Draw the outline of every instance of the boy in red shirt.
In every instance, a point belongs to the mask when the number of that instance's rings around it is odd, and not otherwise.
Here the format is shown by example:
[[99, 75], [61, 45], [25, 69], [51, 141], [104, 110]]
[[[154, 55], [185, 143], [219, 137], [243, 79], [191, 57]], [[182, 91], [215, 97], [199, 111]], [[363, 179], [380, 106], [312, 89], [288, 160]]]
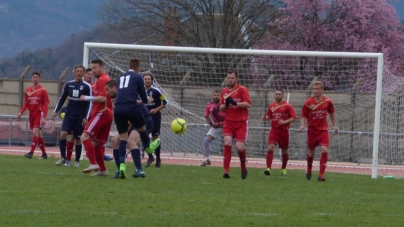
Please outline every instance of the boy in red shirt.
[[34, 152], [37, 145], [39, 146], [42, 152], [42, 156], [38, 159], [47, 159], [44, 140], [41, 131], [41, 127], [46, 123], [46, 119], [48, 111], [49, 99], [48, 94], [46, 89], [39, 84], [40, 78], [40, 74], [37, 72], [33, 72], [31, 76], [33, 85], [29, 87], [25, 90], [24, 97], [24, 104], [21, 110], [17, 115], [17, 119], [21, 119], [20, 118], [27, 108], [30, 112], [29, 114], [30, 130], [34, 131], [33, 132], [33, 137], [30, 152], [26, 153], [24, 156], [28, 158], [32, 158]]
[[248, 133], [248, 123], [249, 115], [248, 110], [251, 106], [250, 96], [247, 88], [238, 84], [238, 72], [235, 70], [230, 70], [227, 74], [227, 79], [228, 87], [224, 89], [221, 94], [220, 104], [220, 110], [226, 112], [223, 129], [224, 145], [224, 153], [223, 151], [224, 159], [223, 161], [224, 165], [224, 178], [230, 178], [230, 164], [232, 153], [232, 146], [234, 140], [235, 146], [240, 159], [241, 171], [241, 176], [243, 180], [247, 177], [245, 144]]
[[309, 181], [311, 179], [312, 165], [316, 146], [321, 146], [320, 170], [318, 178], [318, 181], [325, 181], [324, 174], [328, 159], [328, 149], [330, 144], [329, 137], [327, 119], [327, 114], [330, 114], [330, 118], [335, 132], [338, 133], [338, 129], [336, 125], [335, 120], [334, 107], [332, 101], [326, 97], [322, 95], [324, 90], [323, 83], [320, 81], [315, 81], [313, 87], [313, 97], [307, 99], [302, 108], [301, 123], [300, 132], [306, 127], [306, 123], [307, 121], [308, 130], [307, 132], [308, 136], [307, 147], [308, 145], [307, 162], [307, 166], [306, 177]]
[[275, 89], [275, 100], [277, 101], [271, 103], [268, 107], [267, 113], [262, 118], [263, 121], [271, 120], [271, 128], [270, 132], [268, 136], [268, 142], [269, 146], [266, 158], [267, 169], [263, 172], [267, 175], [271, 175], [271, 168], [275, 146], [278, 144], [282, 152], [282, 168], [281, 166], [282, 175], [287, 175], [286, 167], [289, 157], [288, 153], [289, 141], [289, 133], [290, 123], [296, 120], [297, 118], [296, 114], [292, 105], [283, 100], [283, 89]]

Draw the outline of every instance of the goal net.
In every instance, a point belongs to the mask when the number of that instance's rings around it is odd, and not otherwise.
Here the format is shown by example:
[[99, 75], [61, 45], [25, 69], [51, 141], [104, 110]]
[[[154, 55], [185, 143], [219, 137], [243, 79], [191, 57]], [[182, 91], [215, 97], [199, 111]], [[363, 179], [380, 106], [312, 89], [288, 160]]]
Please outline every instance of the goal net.
[[[355, 53], [308, 52], [198, 48], [89, 43], [85, 43], [83, 64], [87, 67], [93, 59], [99, 58], [105, 62], [107, 71], [111, 78], [115, 78], [127, 70], [128, 61], [134, 57], [141, 60], [143, 72], [150, 71], [155, 78], [154, 85], [165, 93], [170, 103], [162, 112], [162, 127], [161, 132], [162, 150], [167, 152], [197, 155], [203, 155], [203, 140], [210, 127], [204, 117], [205, 106], [212, 98], [212, 91], [217, 90], [221, 91], [226, 85], [226, 72], [231, 68], [239, 71], [239, 82], [249, 89], [252, 105], [250, 109], [249, 132], [246, 148], [248, 157], [265, 157], [267, 150], [267, 140], [270, 123], [261, 121], [261, 116], [266, 113], [267, 107], [274, 99], [274, 88], [283, 88], [285, 97], [294, 107], [299, 119], [291, 125], [289, 154], [290, 160], [302, 161], [305, 166], [307, 132], [299, 132], [301, 108], [306, 99], [312, 95], [312, 81], [319, 80], [323, 82], [325, 87], [324, 95], [333, 101], [336, 111], [336, 120], [340, 133], [336, 134], [330, 131], [331, 144], [328, 162], [335, 162], [342, 166], [355, 165], [372, 165], [372, 177], [376, 177], [377, 166], [388, 165], [386, 168], [404, 164], [404, 140], [402, 108], [404, 104], [402, 94], [404, 79], [391, 74], [387, 69], [383, 69], [383, 54]], [[178, 117], [184, 118], [188, 124], [188, 131], [182, 135], [177, 135], [170, 131], [171, 121]], [[211, 147], [213, 155], [221, 155], [223, 146], [221, 137], [213, 142]], [[315, 160], [319, 159], [320, 152], [317, 150]]]

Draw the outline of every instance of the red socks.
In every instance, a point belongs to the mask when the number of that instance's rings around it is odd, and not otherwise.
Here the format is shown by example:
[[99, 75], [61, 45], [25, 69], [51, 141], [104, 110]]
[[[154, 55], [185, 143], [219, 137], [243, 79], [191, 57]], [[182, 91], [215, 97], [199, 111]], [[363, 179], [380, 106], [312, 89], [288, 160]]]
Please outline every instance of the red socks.
[[273, 154], [274, 156], [273, 150], [268, 150], [267, 153], [266, 158], [266, 162], [267, 168], [271, 169], [272, 164], [273, 160]]
[[95, 150], [93, 145], [91, 141], [90, 140], [86, 140], [81, 143], [84, 145], [88, 159], [89, 159], [90, 164], [95, 165], [97, 164]]
[[230, 164], [232, 153], [232, 146], [228, 145], [224, 145], [224, 150], [223, 155], [224, 157], [223, 162], [224, 168], [224, 172], [230, 172]]
[[309, 156], [308, 153], [306, 157], [307, 159], [307, 174], [311, 174], [313, 160], [314, 158], [313, 156]]
[[238, 152], [238, 153], [240, 160], [241, 169], [243, 173], [246, 171], [246, 151], [244, 148], [242, 152]]
[[282, 154], [282, 164], [281, 169], [286, 169], [286, 167], [288, 162], [289, 156], [287, 152], [286, 154]]
[[31, 149], [31, 153], [35, 153], [34, 152], [38, 143], [39, 138], [35, 136], [34, 136], [32, 140]]
[[328, 153], [326, 152], [322, 153], [321, 152], [320, 163], [320, 171], [319, 175], [322, 176], [323, 176], [323, 175], [325, 171], [328, 159]]
[[67, 140], [66, 152], [67, 150], [66, 160], [71, 161], [71, 159], [72, 153], [74, 149], [73, 150], [74, 144], [75, 143], [68, 141]]
[[42, 152], [42, 154], [46, 154], [45, 146], [43, 137], [39, 137], [41, 138], [38, 138], [38, 144]]
[[106, 167], [104, 161], [104, 155], [103, 148], [99, 145], [94, 148], [95, 150], [95, 155], [96, 161], [99, 167], [99, 170], [102, 171], [106, 171]]

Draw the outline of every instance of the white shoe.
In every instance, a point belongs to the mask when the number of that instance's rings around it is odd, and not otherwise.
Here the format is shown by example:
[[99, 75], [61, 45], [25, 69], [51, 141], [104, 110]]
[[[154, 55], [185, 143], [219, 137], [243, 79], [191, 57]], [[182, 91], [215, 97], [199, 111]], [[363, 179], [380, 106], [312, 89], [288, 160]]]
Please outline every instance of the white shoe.
[[76, 167], [80, 167], [80, 162], [76, 161], [75, 162], [74, 166]]
[[63, 158], [59, 159], [55, 164], [57, 165], [61, 165], [66, 163], [66, 160]]
[[83, 170], [83, 173], [90, 173], [92, 171], [97, 171], [99, 170], [99, 166], [97, 165], [90, 164], [87, 168]]
[[66, 160], [65, 164], [64, 165], [68, 167], [70, 167], [70, 161]]
[[90, 176], [108, 176], [108, 170], [104, 170], [106, 171], [98, 171], [95, 173]]

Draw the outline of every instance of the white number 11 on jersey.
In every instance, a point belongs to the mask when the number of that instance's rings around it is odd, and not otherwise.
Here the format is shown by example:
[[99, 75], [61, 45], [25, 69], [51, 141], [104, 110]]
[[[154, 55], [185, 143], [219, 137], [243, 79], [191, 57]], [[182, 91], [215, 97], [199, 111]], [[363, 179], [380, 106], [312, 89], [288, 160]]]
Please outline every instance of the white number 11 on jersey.
[[130, 75], [128, 75], [124, 77], [120, 77], [120, 84], [119, 88], [127, 88], [129, 83], [130, 77]]

